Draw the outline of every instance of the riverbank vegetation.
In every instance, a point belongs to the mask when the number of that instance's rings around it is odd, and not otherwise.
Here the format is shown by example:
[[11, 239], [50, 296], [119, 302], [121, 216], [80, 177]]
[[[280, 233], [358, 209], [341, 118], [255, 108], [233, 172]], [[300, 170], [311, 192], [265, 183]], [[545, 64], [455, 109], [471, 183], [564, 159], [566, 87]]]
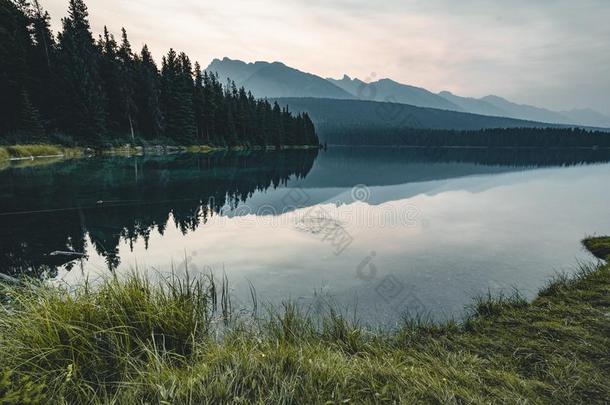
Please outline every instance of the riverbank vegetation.
[[74, 157], [81, 156], [85, 153], [84, 149], [64, 147], [58, 145], [36, 144], [29, 145], [22, 145], [0, 146], [0, 161], [14, 159], [25, 159], [37, 157]]
[[[416, 403], [604, 403], [610, 395], [610, 266], [583, 266], [574, 277], [559, 277], [540, 292], [539, 297], [530, 304], [518, 295], [477, 300], [465, 322], [438, 324], [411, 321], [392, 331], [373, 331], [351, 323], [330, 308], [323, 318], [311, 318], [290, 303], [266, 316], [232, 317], [226, 288], [209, 279], [198, 280], [171, 278], [157, 285], [135, 274], [122, 280], [112, 278], [98, 286], [86, 285], [70, 291], [63, 288], [37, 284], [3, 288], [4, 308], [0, 314], [0, 362], [3, 368], [0, 383], [0, 397], [6, 403], [38, 402], [55, 403], [248, 403], [255, 402], [278, 403]], [[593, 239], [586, 242], [607, 246], [607, 240]]]
[[601, 259], [605, 259], [609, 261], [608, 259], [610, 256], [610, 237], [591, 237], [584, 240], [585, 247], [597, 257]]
[[138, 52], [133, 51], [124, 28], [118, 42], [106, 27], [96, 42], [90, 27], [87, 8], [82, 0], [70, 0], [68, 14], [62, 21], [63, 29], [56, 35], [52, 34], [49, 14], [42, 9], [39, 1], [0, 0], [0, 96], [0, 144], [32, 144], [49, 143], [100, 149], [127, 144], [138, 145], [209, 145], [213, 146], [288, 145], [319, 145], [313, 124], [306, 113], [294, 115], [277, 103], [256, 99], [243, 88], [239, 89], [233, 83], [221, 84], [215, 72], [205, 72], [184, 53], [179, 53], [172, 49], [163, 57], [160, 70], [146, 45]]

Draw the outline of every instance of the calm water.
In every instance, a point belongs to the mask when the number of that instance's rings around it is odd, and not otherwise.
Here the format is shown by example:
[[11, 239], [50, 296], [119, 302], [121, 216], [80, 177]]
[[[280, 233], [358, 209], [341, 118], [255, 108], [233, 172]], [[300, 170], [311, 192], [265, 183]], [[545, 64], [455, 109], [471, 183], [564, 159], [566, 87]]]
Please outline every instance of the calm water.
[[[386, 323], [398, 319], [402, 313], [426, 313], [438, 318], [460, 315], [473, 296], [491, 291], [518, 289], [531, 297], [557, 271], [573, 271], [579, 260], [593, 260], [578, 244], [585, 235], [610, 233], [610, 152], [442, 150], [359, 148], [332, 148], [327, 151], [299, 151], [244, 154], [80, 159], [36, 167], [11, 167], [0, 172], [0, 271], [6, 274], [26, 273], [67, 283], [133, 269], [146, 269], [156, 274], [173, 271], [226, 273], [232, 286], [235, 305], [248, 306], [250, 283], [254, 286], [261, 301], [278, 303], [289, 298], [315, 308], [326, 301], [355, 309], [365, 322]], [[54, 252], [84, 252], [87, 257], [77, 260]]]

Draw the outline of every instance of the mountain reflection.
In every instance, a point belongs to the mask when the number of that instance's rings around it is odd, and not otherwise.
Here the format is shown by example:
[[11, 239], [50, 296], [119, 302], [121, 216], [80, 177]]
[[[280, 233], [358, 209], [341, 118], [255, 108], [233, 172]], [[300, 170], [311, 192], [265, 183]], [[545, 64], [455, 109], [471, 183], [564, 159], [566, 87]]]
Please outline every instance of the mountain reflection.
[[[23, 168], [9, 168], [0, 172], [0, 272], [11, 275], [25, 274], [35, 277], [54, 276], [59, 266], [71, 267], [78, 264], [74, 257], [55, 252], [95, 252], [104, 258], [109, 269], [116, 269], [121, 262], [118, 246], [124, 241], [132, 246], [138, 241], [143, 241], [147, 250], [152, 232], [163, 235], [168, 226], [174, 225], [185, 235], [205, 224], [211, 216], [227, 212], [248, 202], [254, 194], [285, 187], [311, 189], [348, 188], [361, 183], [370, 186], [394, 185], [454, 178], [472, 175], [493, 174], [544, 167], [578, 165], [610, 161], [610, 150], [524, 150], [332, 148], [327, 151], [307, 150], [200, 155], [192, 154], [134, 158], [114, 157], [69, 160], [46, 166]], [[280, 212], [286, 211], [285, 202], [280, 196], [276, 201], [265, 201]], [[324, 201], [312, 192], [308, 206]]]

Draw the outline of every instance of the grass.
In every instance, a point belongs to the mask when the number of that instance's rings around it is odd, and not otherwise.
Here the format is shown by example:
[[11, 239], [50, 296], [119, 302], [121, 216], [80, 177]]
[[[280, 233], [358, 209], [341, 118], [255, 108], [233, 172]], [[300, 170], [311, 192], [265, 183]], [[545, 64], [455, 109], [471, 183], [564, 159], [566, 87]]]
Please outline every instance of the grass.
[[194, 145], [186, 147], [186, 151], [190, 153], [209, 153], [221, 150], [226, 150], [226, 148], [220, 148], [207, 145]]
[[304, 403], [309, 404], [382, 403], [607, 403], [610, 396], [610, 267], [606, 265], [582, 266], [580, 272], [571, 278], [563, 276], [550, 283], [531, 304], [518, 295], [477, 299], [464, 323], [436, 324], [414, 319], [393, 331], [376, 331], [359, 327], [329, 307], [322, 319], [313, 319], [290, 303], [261, 317], [231, 317], [226, 285], [219, 286], [210, 278], [194, 280], [171, 278], [157, 284], [135, 274], [122, 280], [112, 278], [95, 287], [87, 285], [71, 290], [39, 284], [3, 288], [5, 306], [0, 316], [0, 402], [23, 403], [23, 398], [42, 403]]
[[583, 243], [586, 248], [597, 257], [601, 259], [607, 259], [610, 255], [610, 237], [591, 237], [584, 240]]
[[18, 159], [38, 157], [49, 156], [57, 156], [72, 157], [81, 156], [84, 152], [78, 148], [70, 148], [54, 145], [39, 144], [37, 145], [16, 145], [0, 147], [0, 161], [14, 159]]

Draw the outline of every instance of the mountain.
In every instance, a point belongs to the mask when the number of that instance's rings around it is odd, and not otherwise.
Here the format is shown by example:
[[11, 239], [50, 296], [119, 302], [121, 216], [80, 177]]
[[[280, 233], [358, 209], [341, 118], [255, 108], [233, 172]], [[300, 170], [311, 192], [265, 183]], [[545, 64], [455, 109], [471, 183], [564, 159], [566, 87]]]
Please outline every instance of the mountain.
[[563, 111], [562, 114], [569, 118], [571, 122], [576, 124], [587, 125], [591, 125], [601, 127], [610, 128], [610, 117], [592, 109], [575, 109], [568, 111]]
[[501, 116], [513, 118], [570, 125], [577, 125], [610, 128], [610, 117], [603, 114], [592, 109], [577, 109], [566, 111], [558, 112], [528, 105], [517, 104], [500, 97], [492, 95], [478, 99], [457, 96], [449, 92], [445, 91], [438, 94], [442, 97], [458, 105], [465, 111], [473, 113], [494, 116]]
[[560, 113], [545, 109], [528, 105], [518, 104], [509, 101], [501, 97], [490, 95], [480, 99], [504, 111], [505, 112], [504, 116], [521, 119], [545, 122], [561, 123], [568, 124], [570, 119]]
[[425, 89], [399, 83], [390, 79], [382, 79], [378, 81], [370, 83], [366, 83], [358, 79], [352, 79], [346, 75], [340, 80], [328, 78], [327, 80], [359, 99], [372, 101], [391, 102], [406, 104], [421, 107], [433, 108], [456, 111], [464, 111], [460, 106], [448, 100]]
[[229, 79], [251, 91], [256, 97], [277, 98], [311, 98], [374, 101], [392, 104], [396, 103], [411, 106], [475, 114], [491, 117], [504, 117], [519, 120], [560, 124], [610, 128], [610, 117], [590, 109], [584, 109], [559, 112], [533, 106], [514, 103], [501, 97], [491, 95], [481, 98], [462, 97], [446, 91], [436, 94], [425, 89], [400, 83], [390, 79], [383, 79], [370, 83], [345, 75], [341, 80], [327, 79], [292, 68], [280, 62], [263, 62], [247, 63], [239, 60], [225, 59], [214, 59], [206, 70], [218, 74], [222, 84]]
[[486, 101], [474, 98], [462, 97], [458, 96], [446, 91], [439, 93], [439, 96], [461, 107], [462, 110], [472, 113], [491, 116], [507, 116], [506, 111]]
[[221, 60], [215, 58], [206, 70], [219, 75], [222, 84], [229, 79], [234, 80], [238, 87], [242, 86], [252, 92], [254, 96], [271, 98], [286, 97], [312, 97], [325, 98], [348, 99], [354, 98], [351, 94], [320, 77], [291, 68], [279, 62], [270, 63], [266, 62], [245, 63], [241, 61], [225, 58]]
[[500, 117], [496, 117], [445, 110], [418, 107], [398, 103], [380, 102], [357, 100], [346, 100], [311, 98], [281, 98], [276, 100], [282, 105], [288, 105], [292, 112], [307, 112], [316, 126], [321, 141], [331, 143], [335, 134], [357, 128], [370, 128], [389, 129], [402, 128], [452, 130], [477, 130], [489, 128], [514, 128], [527, 127], [534, 128], [559, 127], [558, 125]]
[[361, 100], [392, 102], [421, 107], [455, 111], [498, 117], [505, 117], [523, 120], [571, 125], [580, 125], [596, 127], [610, 127], [610, 118], [592, 109], [575, 110], [559, 112], [533, 106], [517, 104], [503, 98], [492, 95], [479, 99], [459, 96], [446, 91], [436, 94], [425, 89], [400, 83], [390, 79], [383, 79], [375, 82], [367, 83], [361, 80], [344, 75], [341, 80], [329, 78], [327, 80]]

